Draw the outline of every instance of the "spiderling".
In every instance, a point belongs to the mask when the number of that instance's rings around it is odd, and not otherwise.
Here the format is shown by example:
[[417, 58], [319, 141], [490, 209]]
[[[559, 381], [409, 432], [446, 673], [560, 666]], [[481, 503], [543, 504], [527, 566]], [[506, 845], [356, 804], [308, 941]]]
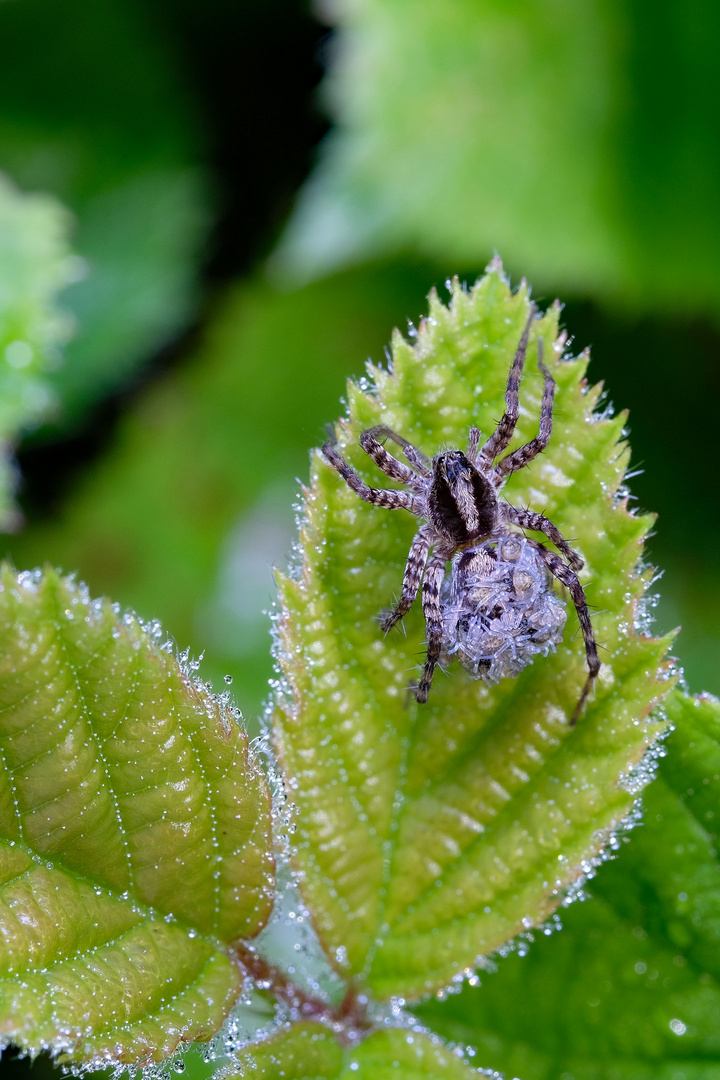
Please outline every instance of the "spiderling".
[[443, 626], [443, 658], [455, 656], [471, 675], [482, 678], [487, 684], [496, 684], [502, 677], [515, 676], [538, 655], [548, 655], [561, 640], [567, 617], [564, 602], [552, 592], [547, 568], [530, 542], [521, 536], [509, 535], [465, 550], [454, 557], [449, 578], [445, 580], [440, 594]]

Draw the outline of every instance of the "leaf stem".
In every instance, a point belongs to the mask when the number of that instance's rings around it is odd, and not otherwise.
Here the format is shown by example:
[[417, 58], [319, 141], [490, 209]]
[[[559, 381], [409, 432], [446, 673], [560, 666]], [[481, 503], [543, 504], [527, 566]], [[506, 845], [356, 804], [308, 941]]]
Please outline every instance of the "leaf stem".
[[233, 955], [244, 972], [251, 977], [259, 989], [270, 991], [278, 1002], [286, 1006], [297, 1020], [313, 1020], [327, 1025], [332, 1028], [341, 1043], [356, 1044], [360, 1033], [372, 1030], [373, 1023], [368, 1013], [368, 999], [353, 986], [349, 987], [340, 1004], [334, 1007], [317, 998], [313, 997], [294, 983], [285, 972], [273, 965], [246, 943], [238, 942], [232, 946]]

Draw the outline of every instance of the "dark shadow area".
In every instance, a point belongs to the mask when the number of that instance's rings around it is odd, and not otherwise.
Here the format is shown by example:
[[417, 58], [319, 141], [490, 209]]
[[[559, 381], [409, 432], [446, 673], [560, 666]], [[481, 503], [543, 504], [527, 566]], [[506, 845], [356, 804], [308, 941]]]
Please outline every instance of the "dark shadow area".
[[43, 1053], [33, 1060], [28, 1057], [20, 1057], [17, 1049], [12, 1045], [3, 1051], [0, 1061], [0, 1077], [12, 1077], [12, 1080], [47, 1080], [51, 1077], [57, 1077], [60, 1073], [53, 1065], [52, 1060], [49, 1054]]
[[170, 37], [195, 101], [207, 161], [213, 170], [220, 212], [210, 245], [206, 273], [209, 281], [218, 282], [247, 272], [272, 249], [297, 192], [313, 164], [315, 148], [329, 127], [316, 102], [316, 89], [322, 75], [321, 52], [328, 30], [310, 13], [310, 5], [296, 0], [271, 0], [259, 5], [227, 0], [214, 0], [204, 5], [195, 0], [151, 0], [164, 34]]
[[561, 320], [573, 336], [573, 346], [578, 349], [590, 346], [592, 359], [589, 371], [592, 381], [604, 381], [608, 400], [619, 410], [629, 409], [628, 430], [633, 453], [631, 471], [642, 470], [629, 484], [639, 509], [658, 513], [659, 538], [649, 546], [691, 551], [696, 557], [709, 558], [717, 549], [717, 536], [720, 525], [720, 488], [714, 461], [716, 439], [714, 405], [720, 398], [720, 331], [708, 321], [648, 317], [640, 320], [613, 315], [589, 301], [567, 301]]

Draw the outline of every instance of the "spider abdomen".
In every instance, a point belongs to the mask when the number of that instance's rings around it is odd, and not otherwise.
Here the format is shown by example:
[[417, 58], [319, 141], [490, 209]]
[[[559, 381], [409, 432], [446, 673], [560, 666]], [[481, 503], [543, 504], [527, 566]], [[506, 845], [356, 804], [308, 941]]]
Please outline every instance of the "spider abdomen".
[[442, 590], [443, 652], [447, 659], [455, 655], [472, 676], [493, 685], [502, 678], [516, 676], [539, 655], [548, 655], [561, 640], [567, 616], [564, 603], [553, 593], [548, 572], [533, 546], [525, 538], [511, 535], [464, 551], [453, 560], [450, 576], [445, 582]]

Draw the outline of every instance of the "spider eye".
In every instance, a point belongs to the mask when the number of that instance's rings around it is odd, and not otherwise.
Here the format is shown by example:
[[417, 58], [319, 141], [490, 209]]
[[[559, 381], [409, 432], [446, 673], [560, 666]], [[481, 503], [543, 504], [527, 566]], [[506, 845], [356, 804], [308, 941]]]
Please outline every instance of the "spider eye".
[[471, 467], [469, 462], [465, 455], [460, 451], [448, 451], [442, 458], [440, 464], [447, 480], [451, 485], [459, 478], [467, 474]]

